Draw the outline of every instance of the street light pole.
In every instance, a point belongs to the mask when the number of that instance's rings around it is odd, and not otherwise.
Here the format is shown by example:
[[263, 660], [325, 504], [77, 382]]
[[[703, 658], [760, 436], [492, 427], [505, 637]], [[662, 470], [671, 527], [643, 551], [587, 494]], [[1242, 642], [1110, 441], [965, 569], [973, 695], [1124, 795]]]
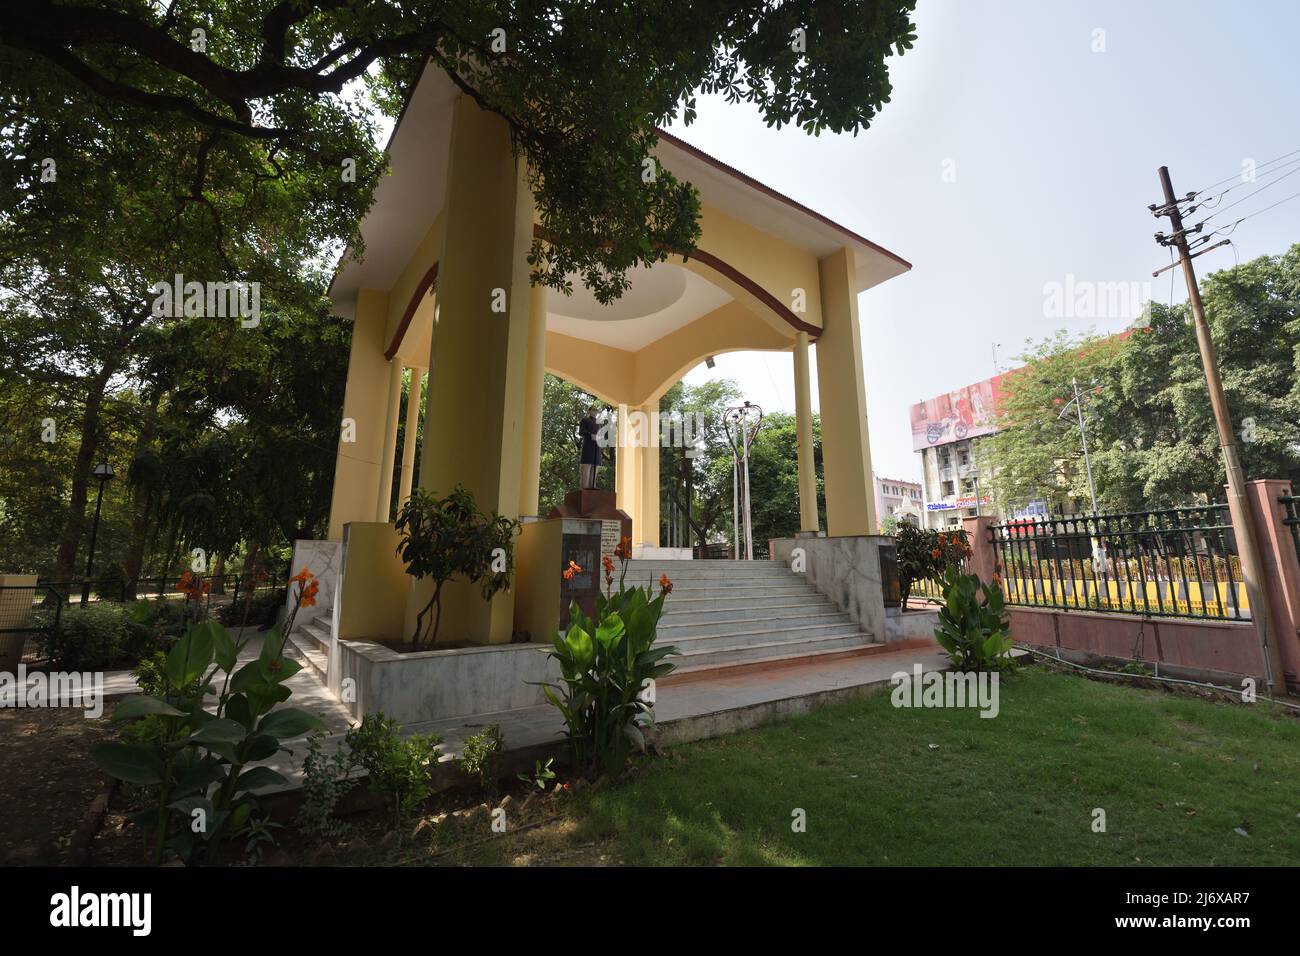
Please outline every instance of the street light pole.
[[92, 473], [99, 483], [96, 507], [92, 527], [92, 531], [81, 600], [81, 604], [84, 608], [89, 601], [92, 573], [105, 484], [114, 477], [113, 469], [110, 463], [106, 461], [95, 467]]
[[1082, 411], [1079, 389], [1076, 376], [1072, 376], [1072, 384], [1074, 397], [1073, 401], [1076, 407], [1077, 417], [1081, 435], [1081, 439], [1090, 496], [1092, 511], [1095, 516], [1098, 512], [1093, 476], [1090, 464], [1090, 459], [1086, 436], [1086, 427]]

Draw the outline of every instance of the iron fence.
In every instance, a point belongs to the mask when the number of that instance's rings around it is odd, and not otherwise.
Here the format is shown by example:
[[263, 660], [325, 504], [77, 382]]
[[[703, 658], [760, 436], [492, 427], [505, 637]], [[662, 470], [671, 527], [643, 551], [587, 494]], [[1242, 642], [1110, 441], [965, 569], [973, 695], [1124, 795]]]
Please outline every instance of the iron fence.
[[1030, 518], [991, 526], [990, 532], [999, 565], [1003, 591], [1008, 604], [1224, 620], [1250, 620], [1250, 612], [1227, 504], [1211, 504], [1203, 506], [1122, 513], [1052, 518]]
[[[180, 588], [183, 575], [170, 575], [124, 583], [119, 580], [90, 581], [90, 605], [105, 603], [115, 604], [146, 600], [178, 605], [188, 601], [201, 601], [203, 617], [229, 615], [225, 622], [233, 626], [263, 623], [254, 611], [250, 618], [250, 605], [253, 600], [273, 596], [273, 603], [284, 603], [287, 588], [283, 582], [257, 581], [245, 575], [191, 575], [188, 594]], [[31, 664], [43, 662], [49, 636], [58, 630], [66, 611], [80, 607], [86, 581], [40, 582], [33, 585], [0, 584], [0, 657], [7, 658], [21, 642], [20, 661]]]
[[[59, 626], [63, 607], [66, 602], [66, 593], [48, 584], [12, 585], [0, 585], [0, 657], [4, 662], [0, 669], [8, 665], [10, 654], [22, 663], [35, 664], [43, 660], [43, 638]], [[52, 614], [41, 613], [52, 608]]]
[[1300, 558], [1300, 496], [1281, 496], [1278, 500], [1283, 505], [1285, 513], [1284, 522], [1290, 529], [1298, 558]]

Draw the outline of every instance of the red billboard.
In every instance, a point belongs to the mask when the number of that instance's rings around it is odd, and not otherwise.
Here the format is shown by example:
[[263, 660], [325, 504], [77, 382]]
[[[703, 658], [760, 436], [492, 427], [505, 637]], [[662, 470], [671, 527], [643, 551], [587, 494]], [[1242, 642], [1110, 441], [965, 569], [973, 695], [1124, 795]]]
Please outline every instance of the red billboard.
[[925, 448], [989, 434], [996, 431], [996, 414], [1003, 374], [941, 395], [911, 406], [911, 425], [914, 452]]

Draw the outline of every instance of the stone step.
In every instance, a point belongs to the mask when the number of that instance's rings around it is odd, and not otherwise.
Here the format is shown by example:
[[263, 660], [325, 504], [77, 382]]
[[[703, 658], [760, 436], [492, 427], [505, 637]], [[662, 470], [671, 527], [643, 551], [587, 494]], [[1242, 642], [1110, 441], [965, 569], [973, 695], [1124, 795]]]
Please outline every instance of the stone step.
[[299, 628], [294, 629], [299, 633], [308, 635], [322, 652], [328, 653], [331, 643], [331, 633], [328, 619], [313, 619]]
[[712, 620], [701, 620], [699, 616], [686, 616], [661, 617], [658, 628], [658, 641], [672, 644], [681, 638], [689, 637], [747, 633], [757, 631], [780, 632], [797, 627], [817, 626], [850, 623], [850, 616], [829, 603], [813, 607], [812, 611], [805, 607], [790, 609], [763, 608], [728, 612], [731, 616], [718, 618], [715, 611]]
[[783, 598], [715, 599], [671, 600], [665, 602], [665, 610], [661, 618], [661, 624], [671, 624], [716, 621], [728, 621], [743, 618], [763, 619], [764, 615], [781, 618], [822, 613], [826, 611], [839, 611], [834, 604], [821, 595], [800, 595]]
[[285, 648], [290, 655], [306, 668], [314, 673], [318, 680], [323, 684], [327, 684], [328, 656], [313, 639], [304, 635], [305, 627], [296, 627], [286, 643]]
[[688, 672], [761, 662], [768, 663], [776, 661], [810, 657], [833, 653], [845, 653], [876, 646], [863, 634], [857, 632], [837, 635], [812, 636], [799, 640], [779, 639], [737, 647], [717, 647], [709, 645], [686, 651], [669, 659], [684, 672]]
[[819, 595], [815, 588], [808, 584], [792, 582], [764, 586], [760, 585], [740, 584], [717, 587], [706, 587], [674, 586], [673, 591], [665, 602], [666, 606], [676, 600], [683, 601], [697, 599], [730, 599], [805, 596]]
[[866, 643], [872, 639], [860, 630], [856, 624], [846, 621], [832, 621], [794, 626], [754, 626], [754, 622], [749, 622], [749, 630], [680, 634], [675, 637], [659, 636], [655, 643], [674, 646], [683, 654], [691, 653], [707, 647], [711, 649], [735, 649], [781, 642], [794, 643], [815, 639], [855, 637]]
[[[625, 581], [644, 583], [653, 581], [657, 583], [662, 575], [666, 575], [673, 582], [690, 580], [694, 581], [701, 580], [725, 582], [750, 579], [764, 581], [786, 578], [802, 577], [789, 569], [779, 565], [753, 567], [730, 570], [701, 568], [661, 569], [628, 568]], [[620, 573], [616, 568], [615, 582]]]
[[717, 663], [683, 664], [680, 658], [674, 660], [680, 665], [672, 672], [657, 682], [660, 687], [702, 679], [710, 679], [716, 676], [725, 676], [794, 663], [799, 663], [862, 657], [887, 652], [890, 646], [882, 643], [866, 643], [844, 649], [833, 647], [818, 650], [796, 650], [790, 653], [773, 655], [763, 658]]

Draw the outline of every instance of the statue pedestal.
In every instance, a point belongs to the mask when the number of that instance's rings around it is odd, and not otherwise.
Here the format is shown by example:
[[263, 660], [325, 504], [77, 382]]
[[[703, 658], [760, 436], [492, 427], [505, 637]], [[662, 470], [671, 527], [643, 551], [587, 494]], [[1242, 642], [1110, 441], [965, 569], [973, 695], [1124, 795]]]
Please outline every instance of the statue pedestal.
[[552, 509], [548, 517], [553, 518], [578, 518], [605, 521], [618, 521], [620, 525], [620, 536], [631, 541], [632, 535], [632, 518], [617, 507], [615, 491], [587, 489], [577, 489], [567, 493], [562, 503], [558, 506]]

